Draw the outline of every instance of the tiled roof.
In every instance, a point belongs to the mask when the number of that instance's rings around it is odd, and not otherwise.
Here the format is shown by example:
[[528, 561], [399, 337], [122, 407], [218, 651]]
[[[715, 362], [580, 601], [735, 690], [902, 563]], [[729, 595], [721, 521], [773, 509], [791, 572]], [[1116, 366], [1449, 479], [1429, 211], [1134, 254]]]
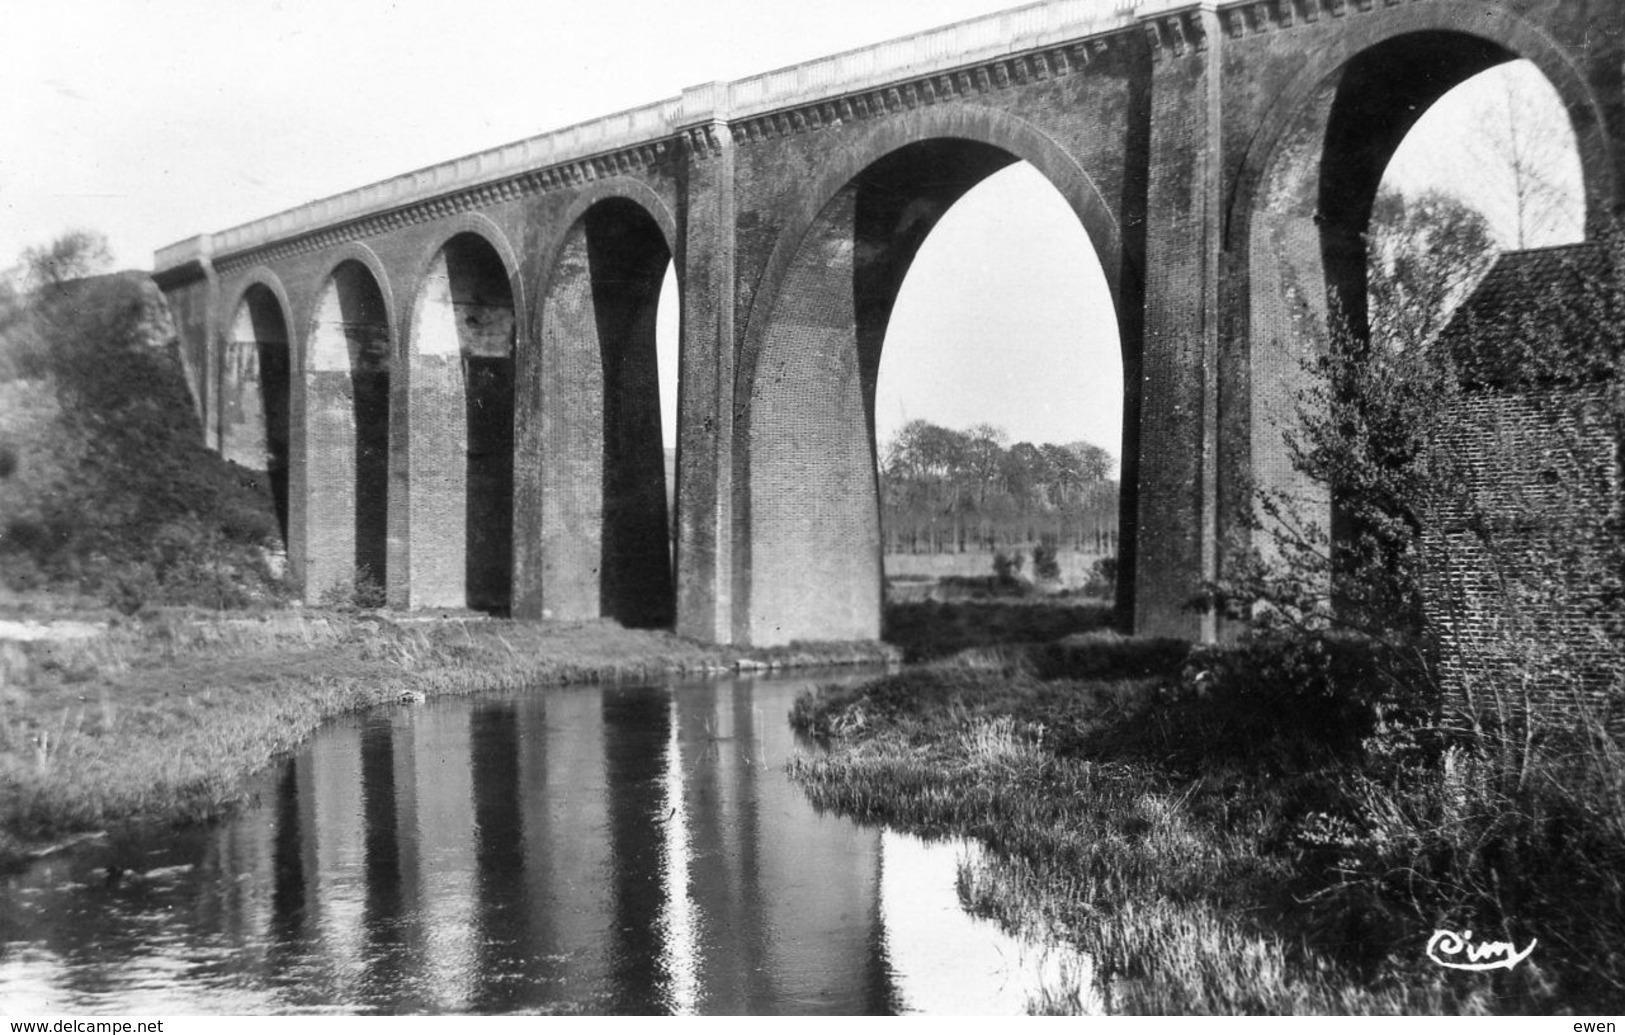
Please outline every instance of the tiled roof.
[[1586, 242], [1502, 253], [1456, 312], [1437, 340], [1452, 352], [1465, 376], [1472, 381], [1505, 381], [1512, 376], [1507, 364], [1527, 360], [1528, 350], [1556, 340], [1575, 344], [1595, 340], [1605, 330], [1617, 338], [1620, 327], [1604, 327], [1603, 322], [1618, 323], [1606, 315], [1620, 310], [1618, 292], [1601, 290], [1614, 275], [1612, 263], [1602, 244]]

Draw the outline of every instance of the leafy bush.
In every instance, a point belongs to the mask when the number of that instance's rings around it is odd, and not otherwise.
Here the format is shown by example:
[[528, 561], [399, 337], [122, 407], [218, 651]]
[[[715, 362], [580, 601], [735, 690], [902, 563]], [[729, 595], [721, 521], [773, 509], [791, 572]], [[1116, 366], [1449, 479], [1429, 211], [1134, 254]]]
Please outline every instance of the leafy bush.
[[358, 568], [352, 583], [336, 582], [323, 589], [316, 602], [320, 607], [341, 612], [350, 613], [360, 610], [372, 610], [384, 607], [387, 601], [384, 584], [366, 567]]
[[1085, 595], [1109, 599], [1114, 596], [1116, 588], [1117, 559], [1114, 555], [1097, 559], [1092, 566], [1090, 574], [1081, 590]]
[[1023, 554], [1019, 551], [1008, 552], [1000, 550], [995, 553], [992, 561], [995, 577], [999, 583], [1007, 585], [1017, 582], [1023, 567], [1025, 559]]
[[1050, 581], [1059, 580], [1061, 573], [1056, 542], [1053, 536], [1046, 536], [1033, 548], [1033, 566], [1035, 578]]
[[[54, 389], [55, 405], [32, 404], [13, 418], [5, 447], [14, 451], [6, 492], [0, 497], [0, 580], [15, 589], [72, 586], [127, 611], [153, 603], [230, 607], [281, 600], [287, 589], [271, 572], [265, 556], [281, 547], [280, 531], [266, 478], [225, 461], [208, 449], [183, 375], [166, 306], [148, 278], [132, 274], [43, 283], [29, 298], [24, 311], [0, 330], [15, 371], [18, 341], [42, 365], [40, 388]], [[31, 382], [23, 398], [38, 395]]]
[[1178, 678], [1159, 691], [1151, 708], [1111, 728], [1093, 748], [1105, 754], [1127, 754], [1161, 762], [1188, 776], [1198, 776], [1216, 766], [1231, 766], [1275, 776], [1306, 773], [1335, 760], [1359, 759], [1374, 731], [1384, 722], [1429, 723], [1429, 702], [1417, 698], [1407, 686], [1407, 661], [1374, 642], [1353, 637], [1254, 638], [1237, 644], [1196, 647], [1191, 651]]
[[[1283, 772], [1297, 771], [1313, 790], [1282, 810], [1302, 871], [1326, 876], [1305, 898], [1342, 940], [1384, 956], [1427, 925], [1472, 927], [1525, 941], [1536, 933], [1565, 969], [1564, 993], [1617, 1004], [1625, 958], [1625, 884], [1617, 877], [1625, 854], [1625, 743], [1604, 721], [1625, 697], [1621, 577], [1624, 566], [1615, 455], [1597, 461], [1598, 438], [1612, 451], [1625, 407], [1625, 284], [1618, 273], [1622, 242], [1615, 232], [1549, 283], [1497, 283], [1504, 319], [1429, 338], [1413, 334], [1372, 341], [1335, 320], [1305, 366], [1310, 376], [1286, 442], [1293, 469], [1326, 490], [1319, 520], [1283, 492], [1261, 492], [1256, 525], [1270, 549], [1235, 567], [1204, 602], [1247, 624], [1249, 641], [1198, 685], [1180, 686], [1181, 707], [1136, 729], [1147, 750], [1165, 750], [1190, 771], [1213, 745], [1241, 744]], [[1544, 478], [1528, 475], [1530, 432], [1471, 426], [1475, 413], [1511, 413], [1538, 423]], [[1346, 658], [1322, 668], [1334, 628], [1368, 655], [1370, 666]], [[1492, 450], [1489, 470], [1470, 468], [1473, 447]], [[1346, 762], [1315, 776], [1315, 758], [1328, 755]], [[1540, 916], [1544, 930], [1521, 927]]]

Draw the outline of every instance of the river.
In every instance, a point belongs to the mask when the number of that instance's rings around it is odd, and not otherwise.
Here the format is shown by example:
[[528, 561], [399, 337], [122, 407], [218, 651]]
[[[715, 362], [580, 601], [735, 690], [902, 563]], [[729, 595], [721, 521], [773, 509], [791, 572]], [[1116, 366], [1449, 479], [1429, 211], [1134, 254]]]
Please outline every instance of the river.
[[250, 803], [223, 823], [91, 845], [0, 879], [0, 1012], [15, 1015], [528, 1012], [763, 1014], [1021, 1013], [1040, 996], [1087, 992], [1090, 968], [1070, 952], [1013, 938], [961, 909], [955, 885], [962, 867], [988, 864], [974, 843], [938, 843], [816, 812], [784, 774], [787, 758], [816, 748], [796, 738], [785, 720], [796, 694], [818, 682], [859, 677], [847, 674], [557, 689], [387, 708], [332, 723], [256, 781]]

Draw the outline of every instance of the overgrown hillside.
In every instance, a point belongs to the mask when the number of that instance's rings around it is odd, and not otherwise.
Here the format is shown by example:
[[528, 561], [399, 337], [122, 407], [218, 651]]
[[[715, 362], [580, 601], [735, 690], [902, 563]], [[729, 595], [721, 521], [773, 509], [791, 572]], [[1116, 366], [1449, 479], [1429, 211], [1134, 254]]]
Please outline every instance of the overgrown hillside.
[[78, 592], [131, 613], [150, 603], [227, 608], [282, 601], [286, 589], [272, 569], [282, 542], [266, 477], [224, 460], [204, 447], [201, 428], [182, 369], [172, 321], [160, 292], [145, 274], [129, 272], [48, 284], [25, 295], [0, 298], [0, 583], [13, 593]]

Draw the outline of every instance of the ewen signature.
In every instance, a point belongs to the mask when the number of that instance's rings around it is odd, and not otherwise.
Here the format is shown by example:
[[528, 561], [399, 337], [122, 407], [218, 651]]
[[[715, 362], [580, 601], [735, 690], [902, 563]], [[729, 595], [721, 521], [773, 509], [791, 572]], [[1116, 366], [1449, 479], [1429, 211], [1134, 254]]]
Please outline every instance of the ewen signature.
[[1470, 929], [1461, 933], [1437, 929], [1428, 941], [1426, 950], [1428, 958], [1440, 966], [1452, 969], [1475, 971], [1512, 968], [1527, 958], [1536, 946], [1538, 939], [1532, 939], [1522, 951], [1515, 951], [1513, 943], [1502, 941], [1473, 942], [1473, 933]]

